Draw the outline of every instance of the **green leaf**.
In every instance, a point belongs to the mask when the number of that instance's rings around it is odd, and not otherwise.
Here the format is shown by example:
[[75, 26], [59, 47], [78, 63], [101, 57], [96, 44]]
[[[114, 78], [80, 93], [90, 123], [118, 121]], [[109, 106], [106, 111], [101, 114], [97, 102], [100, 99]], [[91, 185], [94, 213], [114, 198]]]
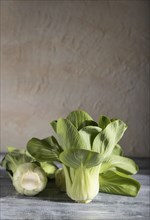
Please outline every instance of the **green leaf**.
[[12, 178], [14, 172], [15, 172], [18, 166], [24, 163], [32, 162], [33, 160], [32, 158], [23, 153], [18, 152], [21, 151], [17, 149], [14, 151], [10, 152], [6, 153], [6, 154], [2, 160], [1, 162], [1, 166], [5, 168], [9, 173]]
[[10, 146], [7, 147], [8, 152], [12, 152], [18, 150], [17, 148]]
[[122, 195], [131, 196], [136, 196], [140, 188], [140, 184], [138, 181], [131, 177], [125, 174], [121, 173], [117, 171], [108, 171], [108, 172], [101, 174], [100, 173], [99, 180], [100, 188], [100, 192], [104, 192], [106, 193]]
[[55, 137], [54, 136], [50, 136], [44, 139], [42, 139], [43, 143], [47, 144], [47, 145], [51, 146], [52, 149], [53, 147], [54, 151], [56, 148], [58, 152], [61, 152], [62, 150], [61, 146], [59, 145]]
[[93, 143], [93, 139], [94, 140], [97, 134], [101, 132], [101, 128], [94, 126], [86, 126], [79, 130], [79, 133], [82, 138], [84, 141], [86, 145], [86, 149], [88, 150], [92, 150], [91, 149]]
[[57, 166], [52, 162], [40, 162], [40, 165], [46, 174], [49, 179], [53, 179], [55, 177], [55, 173], [57, 169]]
[[98, 126], [99, 124], [100, 129], [101, 127], [103, 131], [111, 121], [110, 120], [110, 119], [105, 116], [101, 115], [103, 116], [100, 116]]
[[84, 142], [79, 134], [78, 130], [77, 129], [69, 120], [65, 119], [59, 119], [57, 123], [57, 132], [59, 140], [60, 143], [63, 149], [75, 148], [82, 149], [86, 149], [86, 146]]
[[138, 171], [138, 167], [135, 162], [131, 159], [124, 157], [116, 155], [113, 155], [109, 156], [109, 157], [105, 159], [101, 165], [100, 169], [100, 173], [104, 173], [108, 170], [118, 169], [116, 170], [121, 171], [122, 171], [127, 174], [136, 174]]
[[67, 117], [68, 121], [69, 119], [73, 125], [78, 129], [84, 121], [90, 120], [94, 121], [93, 120], [90, 115], [86, 112], [81, 110], [75, 110], [77, 111], [72, 111]]
[[112, 152], [117, 143], [119, 142], [122, 137], [124, 133], [127, 128], [126, 124], [123, 121], [117, 120], [108, 124], [106, 128], [101, 132], [98, 134], [94, 140], [92, 150], [100, 153], [101, 154], [105, 154], [105, 156], [109, 156]]
[[90, 126], [97, 126], [98, 128], [98, 125], [95, 121], [91, 120], [87, 120], [82, 123], [81, 124], [78, 129], [79, 130], [83, 128], [83, 127]]
[[60, 154], [59, 158], [63, 164], [69, 167], [76, 169], [81, 166], [84, 166], [86, 168], [90, 168], [99, 165], [101, 161], [101, 158], [99, 153], [94, 152], [83, 149], [69, 149], [71, 150], [66, 150]]
[[59, 145], [55, 138], [52, 136], [41, 140], [36, 138], [32, 138], [27, 144], [27, 150], [31, 156], [33, 156], [37, 161], [42, 162], [47, 161], [51, 161], [58, 160], [59, 154], [60, 154], [62, 150]]
[[110, 121], [112, 122], [118, 120], [117, 118], [112, 118]]
[[8, 146], [7, 149], [9, 153], [14, 152], [18, 153], [16, 152], [24, 154], [25, 153], [25, 149], [18, 149], [14, 147], [10, 146]]
[[55, 132], [57, 133], [57, 120], [53, 120], [55, 121], [50, 122], [50, 124]]
[[123, 156], [123, 151], [120, 145], [118, 143], [114, 148], [112, 152], [113, 155]]

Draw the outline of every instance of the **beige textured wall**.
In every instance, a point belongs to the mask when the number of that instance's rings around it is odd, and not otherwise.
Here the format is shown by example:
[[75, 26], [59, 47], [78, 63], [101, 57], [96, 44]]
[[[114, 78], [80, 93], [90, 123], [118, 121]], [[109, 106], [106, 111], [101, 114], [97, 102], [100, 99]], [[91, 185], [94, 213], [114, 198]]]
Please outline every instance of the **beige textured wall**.
[[120, 118], [126, 122], [129, 127], [122, 141], [123, 147], [126, 155], [131, 156], [149, 156], [149, 110], [148, 106], [149, 90], [149, 64], [148, 66], [150, 45], [149, 36], [149, 7], [150, 5], [148, 1], [1, 1], [1, 95], [1, 142], [2, 150], [6, 150], [6, 146], [10, 145], [20, 147], [24, 147], [27, 141], [34, 136], [43, 138], [53, 133], [49, 125], [49, 121], [66, 115], [72, 110], [79, 108], [84, 109], [90, 113], [96, 121], [100, 113], [113, 117]]

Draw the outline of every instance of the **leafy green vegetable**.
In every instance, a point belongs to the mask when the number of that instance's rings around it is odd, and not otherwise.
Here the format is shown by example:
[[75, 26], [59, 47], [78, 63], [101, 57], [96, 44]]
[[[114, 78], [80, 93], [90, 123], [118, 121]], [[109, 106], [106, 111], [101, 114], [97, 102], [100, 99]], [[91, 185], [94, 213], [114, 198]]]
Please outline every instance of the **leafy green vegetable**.
[[[56, 133], [58, 142], [53, 136], [43, 140], [41, 140], [34, 138], [28, 142], [27, 147], [28, 152], [39, 162], [49, 161], [51, 162], [56, 160], [63, 164], [63, 168], [56, 172], [55, 176], [57, 184], [60, 187], [66, 188], [66, 192], [70, 198], [76, 201], [85, 203], [89, 202], [97, 195], [98, 191], [125, 195], [136, 196], [141, 185], [129, 175], [135, 174], [138, 170], [138, 168], [134, 161], [128, 158], [122, 156], [123, 152], [121, 147], [118, 143], [122, 137], [128, 126], [123, 121], [116, 119], [110, 119], [105, 116], [100, 116], [98, 123], [93, 120], [89, 114], [84, 111], [77, 110], [72, 112], [65, 118], [61, 118], [50, 123]], [[128, 192], [127, 185], [130, 188]]]
[[86, 126], [79, 130], [79, 134], [82, 138], [84, 141], [86, 145], [86, 149], [91, 150], [91, 147], [95, 138], [97, 135], [98, 134], [101, 132], [101, 128], [100, 128], [96, 126]]
[[30, 157], [25, 154], [23, 150], [21, 151], [17, 149], [13, 148], [8, 148], [9, 152], [5, 155], [1, 163], [1, 166], [5, 168], [9, 175], [17, 192], [24, 195], [35, 195], [37, 194], [44, 189], [47, 183], [47, 178], [45, 173], [42, 169], [39, 164], [34, 162], [33, 158]]
[[46, 174], [49, 179], [54, 179], [55, 177], [55, 172], [56, 172], [58, 168], [57, 167], [54, 163], [50, 162], [40, 162], [40, 165]]
[[13, 173], [15, 173], [19, 165], [25, 163], [32, 162], [33, 160], [32, 158], [27, 156], [27, 155], [23, 153], [19, 153], [21, 152], [18, 150], [13, 151], [15, 150], [11, 151], [11, 152], [6, 154], [2, 160], [1, 162], [1, 166], [4, 167], [9, 174], [9, 175], [12, 179], [13, 175]]
[[107, 171], [107, 170], [114, 169], [118, 169], [116, 170], [121, 171], [127, 174], [136, 174], [138, 171], [138, 167], [133, 160], [132, 160], [128, 158], [116, 155], [112, 155], [110, 156], [104, 160], [102, 164], [101, 163], [100, 173], [103, 173]]
[[101, 129], [104, 130], [111, 121], [110, 120], [110, 119], [105, 116], [100, 116], [98, 124]]
[[127, 128], [126, 124], [123, 122], [119, 120], [117, 120], [108, 124], [106, 128], [99, 133], [94, 140], [92, 148], [92, 150], [100, 153], [101, 154], [105, 155], [105, 157], [110, 155], [112, 152], [117, 143], [119, 142], [122, 137], [124, 133]]
[[117, 171], [111, 170], [110, 170], [105, 173], [101, 174], [100, 175], [99, 181], [100, 187], [100, 192], [104, 192], [107, 193], [123, 195], [132, 196], [136, 196], [140, 188], [140, 186], [139, 182], [134, 179], [128, 175], [121, 173]]
[[[77, 129], [81, 129], [81, 128], [86, 126], [89, 125], [94, 125], [98, 126], [96, 122], [94, 122], [90, 115], [86, 112], [82, 110], [78, 110], [70, 112], [66, 119], [70, 121]], [[57, 120], [55, 120], [51, 122], [50, 123], [54, 131], [57, 133]]]
[[95, 152], [90, 151], [83, 149], [72, 149], [70, 150], [66, 150], [60, 154], [60, 159], [64, 165], [65, 176], [66, 180], [66, 187], [69, 197], [78, 202], [87, 203], [91, 201], [97, 194], [99, 190], [99, 186], [98, 182], [99, 178], [99, 166], [101, 159], [100, 154]]
[[87, 120], [83, 122], [82, 122], [78, 128], [78, 130], [79, 130], [87, 126], [97, 126], [98, 128], [98, 125], [95, 121], [91, 120]]
[[86, 146], [79, 133], [75, 126], [68, 120], [66, 119], [59, 119], [57, 123], [57, 133], [60, 145], [62, 146], [63, 150], [66, 149], [75, 148], [82, 149], [86, 149]]
[[66, 192], [66, 185], [65, 176], [63, 168], [59, 168], [55, 173], [55, 182], [56, 186], [61, 190], [59, 191]]
[[90, 115], [86, 112], [81, 110], [75, 110], [77, 111], [72, 111], [67, 117], [66, 119], [68, 120], [78, 129], [82, 124], [83, 123], [86, 121], [93, 121], [93, 120]]
[[99, 165], [101, 161], [101, 157], [99, 153], [90, 151], [89, 150], [81, 149], [71, 149], [69, 150], [65, 150], [65, 151], [61, 153], [59, 157], [61, 162], [65, 165], [72, 168], [76, 169], [82, 166], [86, 168], [90, 168]]
[[53, 120], [55, 121], [50, 122], [50, 124], [55, 132], [57, 132], [57, 120]]
[[99, 166], [88, 168], [86, 168], [82, 165], [77, 168], [78, 169], [70, 168], [64, 165], [64, 170], [66, 182], [66, 190], [68, 195], [71, 199], [81, 203], [88, 203], [98, 194], [99, 190]]
[[32, 138], [27, 144], [27, 150], [37, 161], [42, 162], [49, 161], [53, 161], [58, 160], [59, 154], [62, 150], [55, 138], [52, 136], [41, 140], [37, 138]]
[[123, 151], [120, 145], [118, 144], [116, 144], [112, 151], [112, 154], [116, 155], [123, 156]]
[[13, 184], [17, 192], [24, 195], [33, 196], [37, 194], [43, 190], [46, 186], [47, 182], [47, 178], [45, 173], [37, 164], [33, 163], [26, 163], [19, 165], [16, 171], [13, 176]]

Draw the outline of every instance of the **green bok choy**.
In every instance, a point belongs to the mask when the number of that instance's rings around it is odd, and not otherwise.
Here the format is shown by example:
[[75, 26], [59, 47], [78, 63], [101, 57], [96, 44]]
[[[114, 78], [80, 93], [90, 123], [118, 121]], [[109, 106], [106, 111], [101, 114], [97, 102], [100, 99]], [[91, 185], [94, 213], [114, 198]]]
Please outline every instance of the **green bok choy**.
[[[98, 192], [104, 192], [123, 195], [136, 196], [140, 188], [140, 184], [131, 176], [137, 173], [138, 168], [134, 161], [122, 156], [122, 148], [118, 143], [122, 137], [127, 128], [126, 124], [122, 121], [117, 119], [110, 119], [105, 116], [100, 116], [98, 123], [93, 120], [89, 114], [80, 110], [71, 112], [66, 118], [61, 118], [50, 123], [56, 133], [57, 139], [52, 136], [41, 140], [33, 137], [27, 144], [27, 150], [38, 162], [48, 162], [57, 161], [61, 162], [63, 166], [63, 170], [59, 172], [55, 176], [58, 180], [59, 186], [65, 188], [67, 193], [70, 198], [78, 202], [87, 203], [94, 199]], [[63, 176], [61, 182], [60, 180], [64, 173], [65, 179]]]
[[36, 162], [30, 157], [25, 154], [24, 150], [18, 150], [14, 148], [9, 148], [8, 151], [1, 162], [1, 166], [5, 168], [8, 173], [17, 192], [23, 195], [32, 196], [36, 195], [37, 194], [43, 190], [46, 186], [47, 182], [47, 177], [45, 173], [42, 168], [41, 168], [39, 163]]

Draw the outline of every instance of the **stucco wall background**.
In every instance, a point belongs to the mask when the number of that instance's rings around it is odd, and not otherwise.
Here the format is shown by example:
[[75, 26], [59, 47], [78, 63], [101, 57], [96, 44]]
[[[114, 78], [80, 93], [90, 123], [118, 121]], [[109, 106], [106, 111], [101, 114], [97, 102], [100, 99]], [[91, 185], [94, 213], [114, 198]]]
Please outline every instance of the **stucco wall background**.
[[149, 156], [149, 54], [150, 45], [149, 36], [149, 20], [150, 22], [149, 11], [150, 5], [148, 1], [1, 1], [1, 150], [5, 151], [7, 146], [24, 147], [27, 141], [33, 136], [43, 138], [52, 134], [52, 130], [49, 125], [49, 121], [65, 116], [72, 110], [80, 108], [86, 110], [96, 120], [100, 114], [120, 118], [128, 124], [128, 128], [122, 142], [125, 154], [129, 156]]

